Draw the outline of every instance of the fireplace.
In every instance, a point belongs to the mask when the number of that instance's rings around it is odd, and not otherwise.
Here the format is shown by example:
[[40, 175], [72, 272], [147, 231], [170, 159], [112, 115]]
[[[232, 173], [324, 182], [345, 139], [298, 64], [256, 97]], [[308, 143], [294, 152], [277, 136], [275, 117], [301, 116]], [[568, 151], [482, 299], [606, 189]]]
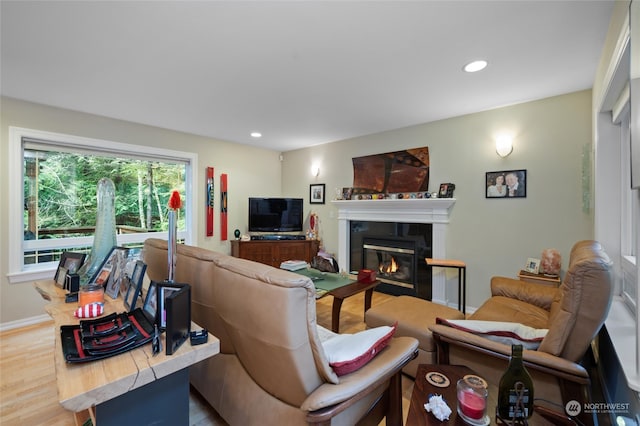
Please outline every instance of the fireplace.
[[364, 268], [376, 271], [379, 279], [394, 285], [409, 288], [415, 288], [416, 264], [416, 250], [414, 242], [406, 242], [402, 240], [397, 240], [366, 238], [363, 244], [363, 250]]
[[[415, 272], [418, 286], [414, 289], [393, 283], [383, 282], [379, 287], [386, 291], [393, 291], [397, 294], [414, 294], [447, 305], [447, 296], [444, 270], [436, 268], [432, 271], [426, 268], [425, 257], [446, 259], [446, 236], [452, 207], [455, 203], [456, 199], [394, 199], [372, 200], [335, 200], [331, 202], [338, 210], [338, 262], [341, 270], [357, 273], [364, 263], [354, 263], [354, 259], [363, 259], [364, 250], [364, 233], [351, 234], [352, 225], [359, 222], [370, 228], [372, 223], [390, 223], [403, 226], [428, 224], [431, 228], [430, 243], [426, 243], [416, 257], [417, 261]], [[406, 237], [388, 232], [375, 231], [366, 238], [398, 239]], [[351, 251], [353, 238], [358, 238], [362, 237], [355, 252]], [[454, 291], [451, 299], [458, 298]], [[430, 251], [423, 251], [428, 247]]]
[[431, 257], [431, 247], [432, 225], [428, 224], [367, 221], [350, 221], [350, 271], [356, 271], [363, 269], [375, 270], [381, 283], [377, 288], [378, 291], [396, 295], [411, 295], [431, 300], [431, 274], [424, 261], [425, 257]]

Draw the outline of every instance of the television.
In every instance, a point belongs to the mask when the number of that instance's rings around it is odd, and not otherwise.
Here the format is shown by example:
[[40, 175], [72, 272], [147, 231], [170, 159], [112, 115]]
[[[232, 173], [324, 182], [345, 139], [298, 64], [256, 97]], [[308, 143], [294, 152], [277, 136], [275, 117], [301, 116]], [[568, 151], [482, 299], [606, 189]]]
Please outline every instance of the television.
[[248, 228], [249, 232], [298, 232], [303, 230], [303, 198], [252, 198], [249, 198], [249, 224]]

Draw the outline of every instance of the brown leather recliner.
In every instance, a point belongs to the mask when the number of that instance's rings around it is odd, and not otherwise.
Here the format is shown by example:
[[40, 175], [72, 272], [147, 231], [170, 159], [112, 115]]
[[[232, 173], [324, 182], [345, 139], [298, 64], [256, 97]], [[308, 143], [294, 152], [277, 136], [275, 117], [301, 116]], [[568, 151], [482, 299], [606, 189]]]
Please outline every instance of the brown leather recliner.
[[[534, 381], [535, 398], [545, 400], [546, 404], [539, 401], [538, 413], [543, 413], [550, 409], [566, 420], [565, 404], [573, 400], [579, 403], [581, 411], [577, 418], [584, 424], [594, 424], [594, 414], [585, 412], [583, 403], [591, 401], [589, 373], [580, 363], [607, 316], [612, 297], [611, 261], [598, 242], [589, 240], [576, 243], [571, 250], [568, 267], [562, 284], [557, 288], [501, 277], [494, 277], [491, 282], [492, 297], [466, 319], [475, 320], [517, 322], [535, 328], [548, 328], [548, 332], [537, 350], [524, 350], [523, 357], [525, 364]], [[511, 346], [490, 340], [484, 337], [440, 324], [429, 326], [438, 347], [438, 362], [444, 364], [465, 364], [496, 385], [506, 369], [511, 351]], [[546, 413], [547, 418], [552, 418], [553, 413]]]
[[[418, 345], [416, 339], [405, 337], [395, 338], [368, 363], [357, 371], [338, 377], [329, 365], [317, 331], [315, 289], [311, 280], [301, 275], [262, 264], [191, 246], [177, 245], [176, 281], [191, 284], [192, 320], [220, 339], [220, 353], [191, 367], [190, 382], [230, 425], [292, 425], [311, 424], [334, 425], [377, 424], [385, 416], [388, 425], [402, 425], [401, 368], [415, 356]], [[167, 242], [159, 239], [149, 239], [145, 242], [143, 254], [151, 280], [164, 280], [167, 272]]]

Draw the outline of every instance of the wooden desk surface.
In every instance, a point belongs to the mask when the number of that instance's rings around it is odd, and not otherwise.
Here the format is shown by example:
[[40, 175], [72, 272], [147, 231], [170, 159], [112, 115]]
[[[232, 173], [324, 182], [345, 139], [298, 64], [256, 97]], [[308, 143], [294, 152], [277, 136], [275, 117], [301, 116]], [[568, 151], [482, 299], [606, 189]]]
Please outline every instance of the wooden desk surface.
[[[159, 379], [219, 353], [220, 347], [219, 339], [209, 333], [208, 343], [192, 347], [188, 340], [172, 355], [166, 356], [164, 343], [163, 350], [154, 357], [152, 353], [152, 345], [148, 344], [128, 352], [101, 360], [84, 363], [71, 364], [66, 362], [63, 355], [61, 340], [58, 336], [55, 340], [55, 364], [59, 402], [67, 410], [78, 412], [92, 407]], [[64, 303], [65, 291], [55, 286], [55, 281], [39, 281], [33, 284], [43, 297], [49, 296], [51, 302], [45, 306], [46, 312], [54, 319], [56, 332], [60, 333], [60, 326], [78, 324], [80, 319], [74, 317], [73, 313], [77, 308], [77, 303]], [[105, 296], [105, 314], [125, 312], [122, 299], [113, 300]], [[198, 325], [193, 323], [192, 328], [199, 329]]]

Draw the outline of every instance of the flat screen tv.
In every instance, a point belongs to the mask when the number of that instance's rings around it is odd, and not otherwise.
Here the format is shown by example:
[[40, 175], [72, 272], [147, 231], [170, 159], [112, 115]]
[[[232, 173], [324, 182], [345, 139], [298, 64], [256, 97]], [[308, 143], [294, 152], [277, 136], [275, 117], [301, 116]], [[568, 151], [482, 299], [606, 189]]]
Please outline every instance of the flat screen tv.
[[297, 232], [302, 231], [303, 221], [303, 198], [249, 198], [249, 224], [248, 228], [249, 232]]

